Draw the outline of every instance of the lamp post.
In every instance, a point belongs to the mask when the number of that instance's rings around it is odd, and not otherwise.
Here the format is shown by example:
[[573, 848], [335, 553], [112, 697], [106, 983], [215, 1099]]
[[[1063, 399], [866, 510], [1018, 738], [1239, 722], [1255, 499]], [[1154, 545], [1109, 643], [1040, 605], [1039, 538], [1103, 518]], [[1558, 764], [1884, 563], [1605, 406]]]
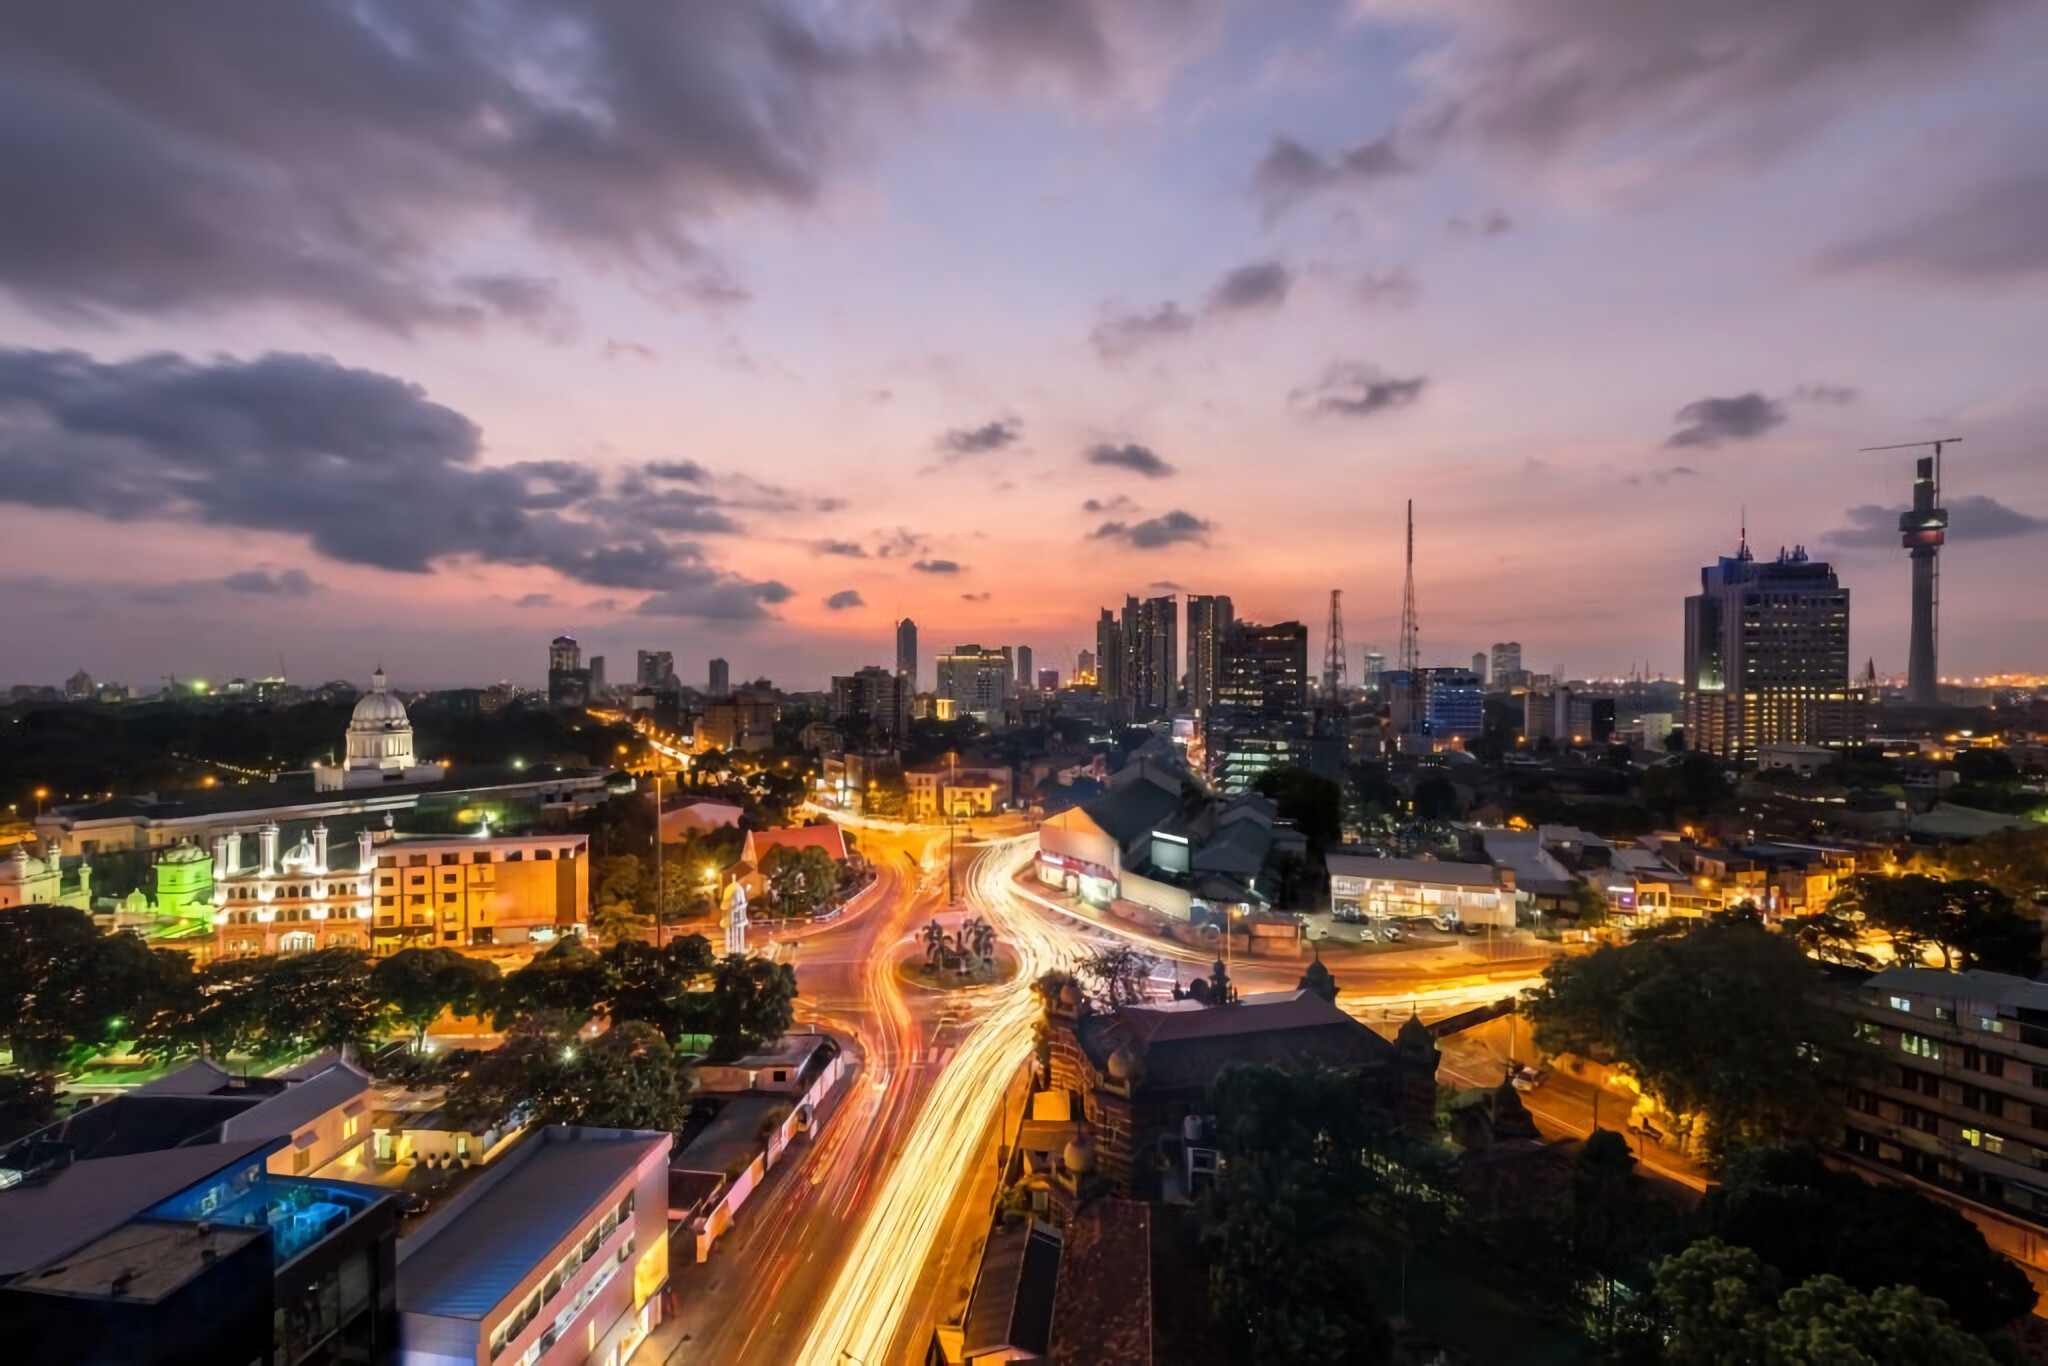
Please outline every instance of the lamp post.
[[662, 842], [661, 772], [658, 757], [654, 774], [655, 821], [653, 839], [653, 853], [656, 864], [657, 884], [656, 946], [659, 950], [664, 945], [665, 905], [665, 853]]

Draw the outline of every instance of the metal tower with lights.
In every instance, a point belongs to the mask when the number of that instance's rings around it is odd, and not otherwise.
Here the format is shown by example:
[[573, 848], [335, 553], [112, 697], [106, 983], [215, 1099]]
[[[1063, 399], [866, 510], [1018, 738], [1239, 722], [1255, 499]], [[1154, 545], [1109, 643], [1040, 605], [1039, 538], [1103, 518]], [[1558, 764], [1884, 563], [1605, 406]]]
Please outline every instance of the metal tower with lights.
[[1938, 649], [1939, 553], [1945, 541], [1949, 513], [1940, 504], [1941, 453], [1944, 445], [1959, 444], [1959, 438], [1944, 439], [1862, 449], [1870, 452], [1931, 447], [1934, 455], [1917, 460], [1912, 506], [1899, 516], [1902, 547], [1908, 550], [1912, 568], [1911, 631], [1908, 666], [1907, 700], [1916, 705], [1936, 705], [1939, 701]]
[[1347, 652], [1344, 636], [1341, 602], [1342, 590], [1331, 589], [1325, 660], [1322, 680], [1324, 698], [1332, 700], [1340, 699], [1347, 689]]

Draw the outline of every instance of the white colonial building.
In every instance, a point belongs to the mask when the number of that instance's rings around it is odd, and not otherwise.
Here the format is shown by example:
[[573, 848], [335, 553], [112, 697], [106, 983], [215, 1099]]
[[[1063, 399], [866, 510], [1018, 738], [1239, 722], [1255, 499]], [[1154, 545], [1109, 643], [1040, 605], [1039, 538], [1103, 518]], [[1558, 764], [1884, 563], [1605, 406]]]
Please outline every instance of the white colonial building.
[[346, 758], [340, 767], [316, 764], [312, 767], [317, 791], [379, 786], [386, 783], [418, 783], [439, 781], [445, 776], [439, 765], [416, 763], [411, 723], [403, 702], [389, 691], [387, 677], [380, 667], [372, 676], [371, 689], [357, 701], [345, 738]]

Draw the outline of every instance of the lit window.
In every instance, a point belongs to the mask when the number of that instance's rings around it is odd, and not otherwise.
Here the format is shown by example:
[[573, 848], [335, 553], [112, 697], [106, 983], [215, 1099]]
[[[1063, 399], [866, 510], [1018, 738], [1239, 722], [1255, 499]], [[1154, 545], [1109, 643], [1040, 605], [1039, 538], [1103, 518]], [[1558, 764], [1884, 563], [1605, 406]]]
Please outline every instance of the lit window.
[[1960, 1131], [1961, 1140], [1973, 1147], [1981, 1146], [1983, 1138], [1981, 1131], [1973, 1128], [1965, 1128]]
[[1902, 996], [1893, 996], [1889, 998], [1891, 1008], [1903, 1012], [1910, 1013], [1912, 1008], [1910, 999]]
[[1986, 1017], [1980, 1016], [1977, 1020], [1977, 1026], [1982, 1032], [2003, 1033], [2003, 1021], [1993, 1017]]
[[1934, 1040], [1913, 1033], [1902, 1033], [1900, 1044], [1903, 1051], [1911, 1055], [1929, 1059], [1939, 1059], [1941, 1055], [1939, 1044]]

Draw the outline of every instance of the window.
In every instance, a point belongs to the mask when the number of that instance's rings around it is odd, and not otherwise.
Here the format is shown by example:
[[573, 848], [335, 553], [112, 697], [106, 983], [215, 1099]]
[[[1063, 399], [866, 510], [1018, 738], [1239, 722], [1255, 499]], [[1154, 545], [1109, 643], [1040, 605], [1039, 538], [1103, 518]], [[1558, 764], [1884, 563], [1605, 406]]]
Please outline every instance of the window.
[[421, 874], [415, 874], [410, 879], [410, 885], [414, 887], [421, 887], [426, 885], [427, 879], [425, 875]]
[[1966, 1070], [1994, 1077], [2002, 1075], [2002, 1062], [1996, 1055], [1988, 1055], [1979, 1049], [1971, 1046], [1964, 1049], [1962, 1064]]
[[482, 850], [475, 852], [472, 856], [472, 863], [479, 864], [488, 864], [492, 862], [492, 853], [488, 850]]
[[1872, 1093], [1861, 1089], [1855, 1089], [1850, 1092], [1849, 1103], [1853, 1110], [1866, 1115], [1875, 1116], [1879, 1114], [1879, 1097]]
[[293, 1155], [292, 1167], [294, 1174], [304, 1174], [311, 1168], [311, 1148], [300, 1148], [295, 1151]]
[[423, 867], [427, 865], [428, 859], [425, 854], [413, 854], [408, 857], [408, 867]]
[[442, 895], [443, 904], [452, 905], [457, 902], [458, 898], [457, 893], [451, 892], [447, 892]]
[[1944, 1006], [1934, 1006], [1932, 1012], [1934, 1018], [1939, 1022], [1953, 1023], [1955, 1017], [1954, 1010], [1950, 1007]]
[[378, 904], [383, 907], [394, 907], [398, 899], [394, 896], [380, 896], [378, 899]]
[[1891, 996], [1888, 1001], [1892, 1009], [1902, 1012], [1911, 1013], [1912, 1007], [1910, 999], [1902, 996]]
[[542, 861], [551, 860], [553, 856], [552, 851], [545, 848], [534, 850], [534, 859]]
[[447, 872], [442, 875], [442, 882], [445, 884], [452, 884], [456, 883], [458, 879], [458, 874], [451, 872]]
[[1883, 1032], [1880, 1026], [1873, 1022], [1859, 1021], [1855, 1023], [1855, 1035], [1859, 1041], [1881, 1045], [1883, 1041]]
[[428, 897], [423, 894], [412, 894], [409, 898], [409, 905], [422, 905], [426, 904]]
[[350, 1116], [343, 1119], [341, 1130], [341, 1138], [348, 1139], [356, 1137], [360, 1130], [360, 1116]]
[[1901, 1034], [1900, 1045], [1902, 1050], [1908, 1054], [1932, 1060], [1939, 1059], [1941, 1055], [1939, 1043], [1927, 1037], [1908, 1032]]
[[2002, 1033], [2004, 1029], [2004, 1022], [1994, 1017], [1986, 1016], [1979, 1016], [1976, 1020], [1976, 1026], [1980, 1031], [1990, 1033]]
[[453, 852], [444, 852], [439, 857], [439, 862], [444, 865], [459, 863], [459, 853]]

